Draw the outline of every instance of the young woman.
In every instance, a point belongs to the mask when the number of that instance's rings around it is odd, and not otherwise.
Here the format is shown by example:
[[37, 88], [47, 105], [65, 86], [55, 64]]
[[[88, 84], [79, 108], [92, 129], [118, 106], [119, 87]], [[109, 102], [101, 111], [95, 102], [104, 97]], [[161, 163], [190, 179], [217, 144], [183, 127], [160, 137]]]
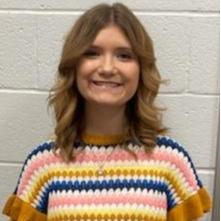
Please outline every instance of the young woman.
[[161, 125], [159, 110], [155, 105], [154, 101], [162, 81], [156, 66], [152, 42], [144, 28], [132, 12], [126, 6], [116, 3], [111, 6], [104, 4], [97, 5], [84, 13], [77, 21], [68, 35], [64, 45], [58, 72], [58, 76], [56, 84], [51, 91], [49, 98], [49, 104], [54, 108], [56, 123], [54, 139], [43, 143], [30, 153], [25, 162], [15, 191], [6, 204], [3, 212], [14, 221], [37, 221], [107, 220], [182, 221], [190, 221], [195, 220], [211, 209], [211, 201], [206, 190], [198, 177], [190, 157], [182, 145], [166, 135], [167, 129]]

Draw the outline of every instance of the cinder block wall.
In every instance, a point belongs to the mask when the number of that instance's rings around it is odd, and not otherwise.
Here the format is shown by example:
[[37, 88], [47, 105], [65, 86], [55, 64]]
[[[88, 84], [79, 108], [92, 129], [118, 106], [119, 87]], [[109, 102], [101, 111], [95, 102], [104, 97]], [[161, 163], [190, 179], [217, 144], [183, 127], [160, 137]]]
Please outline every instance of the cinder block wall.
[[[216, 154], [218, 119], [219, 82], [219, 0], [204, 0], [198, 1], [186, 0], [182, 1], [172, 0], [147, 0], [143, 1], [137, 0], [121, 1], [130, 7], [146, 27], [154, 42], [158, 66], [163, 77], [170, 80], [170, 84], [161, 88], [158, 100], [159, 105], [168, 108], [164, 115], [164, 124], [171, 128], [171, 136], [184, 145], [192, 157], [199, 174], [212, 196], [213, 194]], [[78, 1], [68, 0], [64, 1], [48, 0], [14, 0], [6, 1], [2, 0], [0, 4], [0, 123], [0, 207], [2, 207], [7, 198], [13, 191], [18, 179], [22, 164], [29, 152], [40, 143], [48, 138], [53, 131], [53, 119], [47, 112], [47, 102], [48, 90], [52, 85], [60, 55], [64, 37], [78, 16], [86, 9], [97, 3], [106, 2], [111, 3], [115, 1], [85, 0]], [[211, 221], [211, 213], [202, 220]], [[0, 221], [7, 220], [4, 216], [0, 214]]]

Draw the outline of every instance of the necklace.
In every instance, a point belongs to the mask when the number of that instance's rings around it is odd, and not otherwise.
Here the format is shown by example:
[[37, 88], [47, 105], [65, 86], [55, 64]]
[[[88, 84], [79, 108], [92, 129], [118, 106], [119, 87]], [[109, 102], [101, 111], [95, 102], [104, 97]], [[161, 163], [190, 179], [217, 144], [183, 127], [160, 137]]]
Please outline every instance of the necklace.
[[[102, 176], [104, 172], [104, 166], [106, 165], [107, 161], [112, 154], [114, 153], [115, 149], [115, 147], [113, 147], [113, 150], [109, 152], [105, 158], [104, 156], [104, 159], [103, 160], [99, 159], [98, 158], [96, 154], [92, 151], [94, 156], [96, 159], [96, 161], [98, 165], [97, 174], [100, 176]], [[106, 156], [106, 148], [105, 150], [105, 154]]]
[[[97, 172], [98, 176], [102, 176], [104, 173], [104, 167], [106, 164], [108, 159], [114, 152], [117, 148], [117, 145], [115, 148], [114, 146], [122, 141], [124, 137], [121, 135], [113, 135], [104, 137], [102, 136], [96, 136], [85, 134], [84, 135], [84, 141], [89, 141], [87, 142], [86, 142], [90, 148], [90, 150], [95, 158], [95, 160], [98, 165], [98, 167]], [[103, 160], [99, 159], [98, 158], [98, 157], [94, 152], [92, 149], [93, 146], [111, 146], [114, 148], [109, 152], [111, 153], [107, 153], [107, 155]], [[106, 156], [107, 149], [109, 147], [105, 147], [105, 154]], [[99, 151], [99, 147], [98, 148]], [[125, 137], [125, 134], [124, 135]], [[113, 144], [114, 143], [116, 144]]]

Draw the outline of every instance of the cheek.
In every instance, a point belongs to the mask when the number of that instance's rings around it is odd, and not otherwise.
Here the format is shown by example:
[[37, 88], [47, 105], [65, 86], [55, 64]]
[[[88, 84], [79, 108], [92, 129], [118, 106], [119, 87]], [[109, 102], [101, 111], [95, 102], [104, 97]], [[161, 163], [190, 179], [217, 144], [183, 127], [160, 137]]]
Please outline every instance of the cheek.
[[81, 62], [79, 66], [78, 66], [76, 70], [76, 74], [77, 84], [82, 85], [83, 83], [84, 85], [86, 81], [88, 76], [88, 73], [90, 73], [90, 68], [87, 64], [86, 62]]
[[139, 81], [140, 75], [139, 70], [140, 72], [139, 67], [135, 66], [136, 67], [132, 67], [129, 69], [127, 69], [125, 73], [127, 73], [127, 80], [125, 81], [127, 86], [127, 95], [129, 99], [133, 97], [136, 93], [138, 89], [139, 83]]
[[139, 84], [140, 74], [140, 69], [138, 65], [135, 65], [133, 69], [132, 67], [130, 71], [131, 71], [131, 80], [134, 88], [136, 91]]
[[78, 70], [76, 76], [76, 82], [77, 88], [81, 95], [85, 94], [84, 93], [84, 89], [86, 86], [86, 80], [85, 82], [83, 74], [79, 71], [81, 70]]
[[92, 72], [97, 66], [97, 62], [93, 60], [87, 60], [85, 59], [81, 61], [79, 66], [78, 67], [78, 72], [85, 74], [88, 73]]
[[92, 74], [95, 70], [95, 66], [96, 67], [93, 61], [83, 61], [78, 67], [76, 72], [77, 74], [77, 80], [79, 83], [80, 84], [86, 84], [85, 86], [86, 86], [89, 79], [91, 78], [91, 72]]
[[139, 85], [139, 75], [136, 75], [136, 77], [134, 77], [131, 88], [132, 89], [132, 93], [135, 94], [137, 92]]

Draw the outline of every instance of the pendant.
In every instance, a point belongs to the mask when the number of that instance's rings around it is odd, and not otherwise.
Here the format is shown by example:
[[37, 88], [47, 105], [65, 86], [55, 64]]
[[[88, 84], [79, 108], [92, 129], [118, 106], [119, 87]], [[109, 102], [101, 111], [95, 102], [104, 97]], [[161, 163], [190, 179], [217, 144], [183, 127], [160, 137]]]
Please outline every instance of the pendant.
[[103, 173], [103, 168], [101, 167], [100, 166], [97, 172], [98, 172], [98, 175], [102, 175]]

